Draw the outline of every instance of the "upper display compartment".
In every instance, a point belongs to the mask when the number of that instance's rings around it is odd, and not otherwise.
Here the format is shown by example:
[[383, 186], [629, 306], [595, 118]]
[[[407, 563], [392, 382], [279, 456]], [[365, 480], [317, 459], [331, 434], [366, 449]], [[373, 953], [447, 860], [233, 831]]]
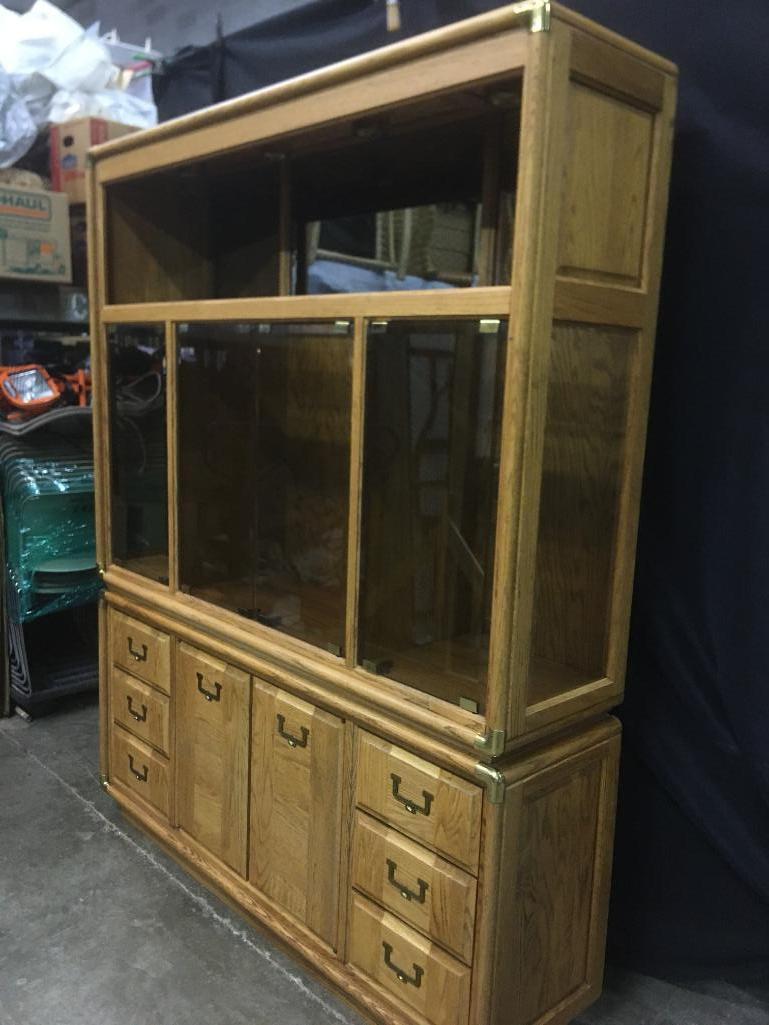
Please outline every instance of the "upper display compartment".
[[333, 293], [395, 291], [509, 284], [521, 91], [519, 78], [509, 78], [416, 101], [360, 118], [334, 122], [300, 133], [111, 184], [106, 189], [107, 300], [112, 304]]

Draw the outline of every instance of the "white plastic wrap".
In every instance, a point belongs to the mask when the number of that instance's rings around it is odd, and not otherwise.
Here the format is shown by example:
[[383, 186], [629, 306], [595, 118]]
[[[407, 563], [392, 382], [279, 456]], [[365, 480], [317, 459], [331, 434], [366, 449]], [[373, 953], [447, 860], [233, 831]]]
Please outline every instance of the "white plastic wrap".
[[37, 135], [37, 127], [24, 102], [16, 94], [10, 76], [0, 69], [0, 167], [5, 168], [11, 166], [27, 152]]
[[124, 89], [119, 70], [112, 62], [108, 48], [98, 35], [97, 24], [87, 30], [48, 0], [36, 0], [31, 8], [20, 15], [0, 5], [0, 70], [5, 69], [0, 84], [0, 167], [9, 166], [25, 154], [35, 137], [36, 130], [49, 123], [60, 123], [86, 116], [98, 117], [142, 128], [157, 124], [157, 114], [151, 93], [151, 79], [148, 75], [140, 88]]

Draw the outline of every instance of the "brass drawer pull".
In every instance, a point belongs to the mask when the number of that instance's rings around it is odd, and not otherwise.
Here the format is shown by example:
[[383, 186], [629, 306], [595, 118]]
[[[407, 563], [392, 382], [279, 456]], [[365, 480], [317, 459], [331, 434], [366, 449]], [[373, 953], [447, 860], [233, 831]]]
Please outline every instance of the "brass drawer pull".
[[207, 690], [204, 686], [204, 676], [200, 672], [196, 673], [197, 679], [197, 690], [203, 695], [207, 701], [220, 701], [221, 697], [222, 686], [219, 682], [214, 682], [214, 686], [215, 690], [212, 692]]
[[148, 649], [146, 644], [141, 644], [141, 652], [134, 648], [133, 643], [133, 637], [128, 636], [127, 641], [129, 653], [134, 660], [138, 662], [143, 662], [147, 661], [148, 653]]
[[420, 988], [425, 969], [413, 962], [414, 975], [410, 976], [402, 969], [395, 964], [391, 960], [393, 949], [391, 945], [384, 940], [382, 944], [384, 952], [384, 963], [396, 976], [399, 981], [403, 983], [412, 985], [416, 988]]
[[127, 705], [129, 714], [138, 722], [145, 722], [147, 718], [147, 706], [143, 704], [141, 706], [141, 714], [136, 711], [133, 707], [132, 695], [127, 695]]
[[426, 894], [429, 888], [429, 884], [421, 878], [417, 878], [417, 882], [419, 889], [418, 894], [399, 882], [396, 878], [397, 864], [387, 857], [386, 862], [388, 869], [388, 882], [399, 891], [401, 897], [408, 901], [413, 901], [419, 904], [425, 904]]
[[277, 716], [277, 731], [280, 736], [285, 739], [290, 747], [295, 748], [306, 748], [309, 736], [309, 730], [305, 727], [301, 727], [301, 739], [285, 731], [285, 717], [279, 713]]
[[420, 806], [410, 799], [406, 798], [399, 793], [401, 777], [391, 772], [392, 788], [392, 795], [398, 802], [402, 803], [408, 812], [414, 815], [418, 814], [429, 815], [434, 796], [425, 790], [422, 791], [424, 801], [424, 805]]
[[138, 772], [134, 764], [133, 755], [129, 753], [128, 756], [129, 769], [136, 779], [142, 782], [147, 782], [148, 778], [148, 766], [144, 765], [142, 768], [142, 773]]

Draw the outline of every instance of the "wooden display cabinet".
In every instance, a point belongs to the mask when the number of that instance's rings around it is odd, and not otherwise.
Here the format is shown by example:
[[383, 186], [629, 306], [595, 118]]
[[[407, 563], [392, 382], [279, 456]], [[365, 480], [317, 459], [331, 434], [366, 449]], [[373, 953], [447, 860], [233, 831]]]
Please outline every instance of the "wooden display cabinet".
[[511, 5], [107, 144], [92, 152], [90, 194], [99, 556], [106, 584], [102, 621], [102, 771], [105, 785], [122, 807], [188, 868], [293, 948], [374, 1020], [401, 1025], [526, 1025], [565, 1022], [596, 997], [601, 985], [619, 740], [610, 709], [621, 700], [676, 90], [675, 67], [560, 6], [537, 1]]

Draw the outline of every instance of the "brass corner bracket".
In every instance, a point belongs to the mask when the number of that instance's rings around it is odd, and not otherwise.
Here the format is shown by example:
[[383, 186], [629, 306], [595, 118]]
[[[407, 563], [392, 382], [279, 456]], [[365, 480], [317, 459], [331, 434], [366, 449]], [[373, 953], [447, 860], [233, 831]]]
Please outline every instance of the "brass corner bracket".
[[549, 31], [551, 26], [551, 0], [521, 0], [521, 2], [513, 4], [513, 9], [516, 14], [530, 14], [531, 18], [530, 25], [530, 32], [535, 33]]
[[489, 801], [493, 804], [501, 804], [504, 802], [505, 780], [503, 773], [496, 769], [484, 763], [477, 763], [475, 769], [475, 773], [483, 782], [486, 786]]
[[101, 773], [99, 775], [99, 784], [103, 789], [108, 790], [109, 786], [109, 779], [105, 774]]
[[493, 758], [497, 757], [503, 753], [505, 745], [505, 732], [502, 730], [488, 730], [487, 732], [476, 737], [474, 743], [475, 748], [487, 754]]

